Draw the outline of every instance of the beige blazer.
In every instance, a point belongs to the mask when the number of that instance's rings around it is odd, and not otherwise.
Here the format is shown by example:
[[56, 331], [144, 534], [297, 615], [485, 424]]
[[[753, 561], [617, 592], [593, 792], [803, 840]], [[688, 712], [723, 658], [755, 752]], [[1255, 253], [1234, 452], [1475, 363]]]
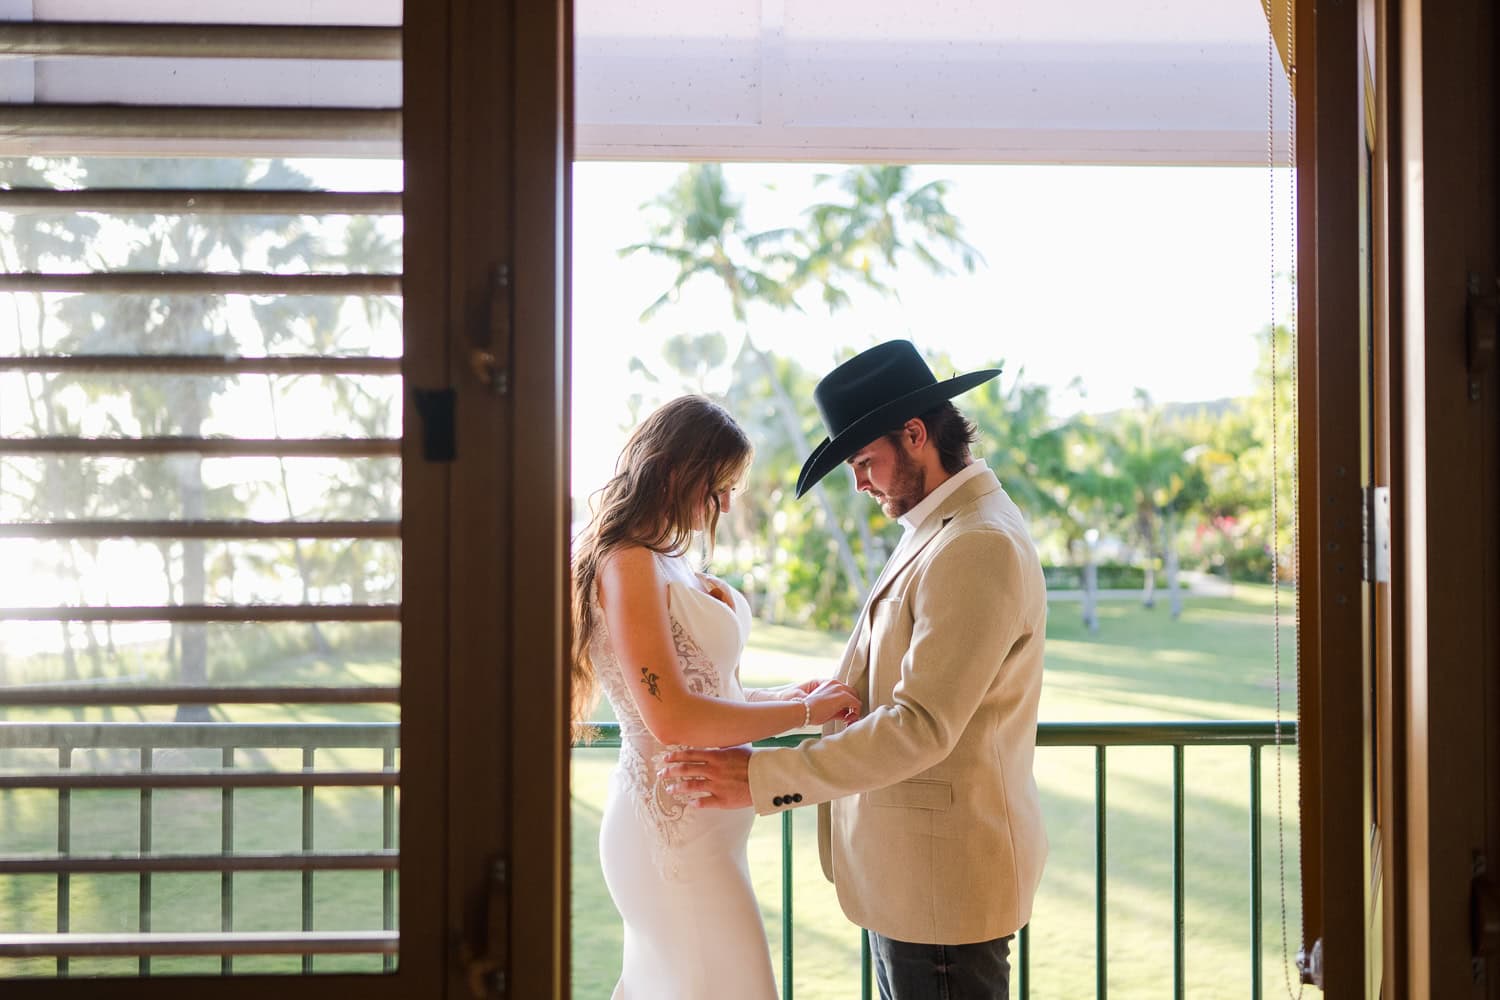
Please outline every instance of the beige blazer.
[[1027, 923], [1048, 850], [1033, 771], [1046, 613], [1045, 587], [1039, 561], [1020, 512], [988, 470], [960, 486], [900, 546], [877, 582], [846, 648], [838, 676], [862, 694], [865, 715], [855, 725], [829, 724], [822, 740], [753, 754], [749, 774], [754, 807], [761, 815], [819, 803], [820, 858], [849, 920], [888, 937], [913, 943], [966, 944], [1009, 935]]

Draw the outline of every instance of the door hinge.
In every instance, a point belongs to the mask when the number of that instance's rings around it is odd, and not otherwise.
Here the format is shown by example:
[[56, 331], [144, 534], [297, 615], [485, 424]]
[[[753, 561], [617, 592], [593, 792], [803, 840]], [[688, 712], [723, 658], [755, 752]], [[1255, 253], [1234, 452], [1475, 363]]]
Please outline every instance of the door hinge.
[[1500, 281], [1491, 281], [1487, 289], [1485, 280], [1472, 271], [1468, 276], [1468, 293], [1466, 315], [1466, 338], [1469, 398], [1476, 401], [1480, 396], [1480, 378], [1494, 365], [1497, 351], [1497, 338], [1500, 334]]
[[484, 886], [483, 918], [485, 925], [482, 929], [466, 929], [460, 940], [460, 957], [470, 994], [479, 1000], [491, 1000], [507, 997], [508, 937], [508, 864], [505, 858], [497, 858], [490, 864]]
[[434, 389], [414, 388], [414, 395], [416, 410], [422, 422], [423, 457], [430, 462], [453, 462], [456, 457], [456, 441], [455, 418], [456, 394], [454, 388]]
[[1361, 516], [1362, 528], [1362, 577], [1365, 582], [1388, 583], [1391, 578], [1391, 515], [1389, 486], [1363, 487]]

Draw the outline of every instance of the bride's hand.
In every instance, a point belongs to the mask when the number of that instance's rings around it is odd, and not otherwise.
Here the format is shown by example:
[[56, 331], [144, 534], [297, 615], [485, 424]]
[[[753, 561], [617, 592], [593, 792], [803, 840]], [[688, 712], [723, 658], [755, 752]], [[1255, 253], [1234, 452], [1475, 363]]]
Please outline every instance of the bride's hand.
[[861, 702], [854, 690], [847, 685], [835, 680], [826, 680], [819, 682], [808, 682], [811, 687], [804, 700], [809, 708], [809, 723], [819, 725], [836, 720], [851, 723], [859, 719], [861, 712]]
[[808, 679], [798, 684], [790, 684], [772, 689], [767, 689], [773, 698], [777, 700], [792, 700], [799, 701], [803, 700], [815, 690], [825, 679]]

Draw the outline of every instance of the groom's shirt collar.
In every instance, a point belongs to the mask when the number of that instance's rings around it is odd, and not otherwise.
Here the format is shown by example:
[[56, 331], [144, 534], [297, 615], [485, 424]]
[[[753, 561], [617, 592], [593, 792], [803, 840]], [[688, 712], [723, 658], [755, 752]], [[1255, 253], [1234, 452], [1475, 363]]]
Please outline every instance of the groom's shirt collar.
[[987, 470], [987, 463], [982, 459], [975, 459], [957, 473], [951, 476], [927, 495], [923, 500], [898, 519], [905, 533], [910, 533], [919, 527], [946, 499], [965, 483]]

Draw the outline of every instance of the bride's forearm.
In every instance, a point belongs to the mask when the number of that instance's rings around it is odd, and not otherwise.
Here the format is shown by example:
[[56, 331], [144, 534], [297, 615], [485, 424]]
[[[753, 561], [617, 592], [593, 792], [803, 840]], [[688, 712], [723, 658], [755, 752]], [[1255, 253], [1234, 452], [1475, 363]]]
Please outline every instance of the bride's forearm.
[[711, 696], [681, 693], [668, 705], [662, 705], [648, 715], [643, 712], [643, 720], [661, 743], [710, 748], [734, 746], [777, 735], [800, 727], [806, 718], [806, 709], [802, 702], [777, 699], [746, 701], [731, 701]]

